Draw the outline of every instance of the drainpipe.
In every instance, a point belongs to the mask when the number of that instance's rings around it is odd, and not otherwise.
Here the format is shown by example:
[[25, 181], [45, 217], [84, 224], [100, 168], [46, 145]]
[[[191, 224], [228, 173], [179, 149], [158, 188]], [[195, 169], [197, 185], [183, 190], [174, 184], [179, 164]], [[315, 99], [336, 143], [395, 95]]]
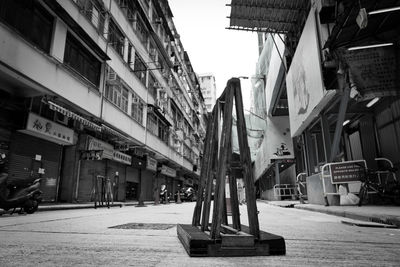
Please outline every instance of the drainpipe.
[[[100, 118], [101, 122], [103, 119], [103, 113], [104, 99], [104, 95], [106, 84], [106, 73], [107, 67], [106, 60], [103, 65], [103, 79], [101, 95], [101, 101]], [[107, 32], [106, 45], [105, 50], [106, 55], [108, 51], [109, 42], [108, 44], [108, 36], [109, 32]], [[107, 11], [108, 15], [111, 11], [111, 7], [112, 1], [110, 0], [109, 2], [108, 13]], [[109, 14], [108, 17], [108, 21], [110, 17], [110, 15]]]

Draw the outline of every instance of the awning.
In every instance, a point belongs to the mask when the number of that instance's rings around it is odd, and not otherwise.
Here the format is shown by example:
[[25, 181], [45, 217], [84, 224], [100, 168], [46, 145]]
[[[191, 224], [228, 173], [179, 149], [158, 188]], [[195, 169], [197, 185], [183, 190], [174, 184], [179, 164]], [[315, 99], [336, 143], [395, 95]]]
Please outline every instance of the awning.
[[95, 130], [100, 132], [102, 129], [100, 126], [92, 122], [73, 112], [61, 106], [50, 101], [48, 101], [49, 107], [50, 109], [60, 113], [68, 117], [78, 121], [84, 125], [89, 127]]
[[103, 132], [109, 133], [110, 134], [116, 137], [122, 141], [128, 143], [132, 143], [137, 144], [137, 142], [130, 137], [129, 137], [124, 134], [120, 133], [120, 132], [115, 130], [104, 124], [102, 124], [101, 128]]
[[[378, 42], [394, 42], [399, 39], [400, 23], [400, 11], [386, 12], [372, 15], [368, 13], [372, 11], [381, 10], [400, 6], [400, 0], [387, 0], [383, 1], [371, 0], [363, 0], [360, 7], [360, 1], [348, 0], [339, 1], [338, 7], [339, 13], [336, 19], [336, 23], [332, 30], [332, 32], [324, 47], [332, 49], [343, 47], [369, 44]], [[365, 8], [368, 15], [367, 16], [367, 24], [365, 28], [361, 29], [357, 23], [356, 19], [360, 11], [360, 8]]]
[[244, 30], [251, 31], [277, 33], [286, 33], [299, 31], [301, 32], [299, 28], [307, 15], [310, 5], [310, 1], [298, 0], [232, 0], [230, 5], [231, 7], [230, 22], [230, 26], [226, 29]]

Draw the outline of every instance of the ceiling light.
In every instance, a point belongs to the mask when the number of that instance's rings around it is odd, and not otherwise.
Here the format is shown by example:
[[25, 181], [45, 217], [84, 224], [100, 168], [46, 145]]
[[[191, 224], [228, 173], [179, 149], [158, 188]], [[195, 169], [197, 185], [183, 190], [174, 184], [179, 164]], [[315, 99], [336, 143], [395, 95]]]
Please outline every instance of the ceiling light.
[[366, 107], [368, 107], [368, 108], [372, 106], [379, 101], [380, 98], [379, 97], [375, 97], [375, 98], [371, 100], [371, 101], [367, 103]]
[[350, 121], [351, 120], [347, 120], [343, 122], [343, 126], [347, 125]]
[[400, 7], [391, 7], [393, 8], [388, 8], [377, 10], [375, 10], [367, 13], [370, 15], [378, 14], [383, 13], [395, 11], [400, 10]]
[[363, 49], [375, 48], [379, 47], [390, 46], [394, 44], [392, 43], [384, 43], [380, 44], [376, 44], [372, 45], [361, 46], [351, 47], [347, 49], [350, 51], [351, 51]]

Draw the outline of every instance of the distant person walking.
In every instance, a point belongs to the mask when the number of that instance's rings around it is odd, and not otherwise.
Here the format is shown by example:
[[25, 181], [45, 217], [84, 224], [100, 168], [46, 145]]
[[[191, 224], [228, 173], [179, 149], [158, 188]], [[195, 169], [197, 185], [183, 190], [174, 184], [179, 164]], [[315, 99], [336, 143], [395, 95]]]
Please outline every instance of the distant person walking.
[[237, 184], [238, 196], [238, 200], [240, 205], [244, 204], [245, 202], [245, 192], [243, 182], [240, 180], [238, 180]]

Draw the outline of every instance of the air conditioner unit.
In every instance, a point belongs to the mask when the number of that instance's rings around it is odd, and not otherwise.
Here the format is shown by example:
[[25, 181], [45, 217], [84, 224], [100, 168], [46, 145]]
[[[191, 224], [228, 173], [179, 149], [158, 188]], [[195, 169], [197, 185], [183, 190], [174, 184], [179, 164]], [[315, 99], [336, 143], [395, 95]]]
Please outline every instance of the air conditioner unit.
[[55, 116], [55, 120], [56, 122], [61, 124], [66, 125], [68, 124], [68, 117], [60, 113], [56, 112]]
[[138, 97], [134, 97], [132, 100], [132, 104], [139, 104], [140, 103], [140, 99]]
[[159, 82], [154, 82], [153, 85], [153, 87], [159, 88], [161, 86]]
[[154, 20], [154, 23], [157, 24], [161, 24], [162, 23], [162, 19], [160, 18], [158, 18]]
[[110, 68], [109, 68], [107, 77], [107, 81], [110, 82], [115, 82], [117, 79], [117, 75], [115, 71], [114, 71]]

